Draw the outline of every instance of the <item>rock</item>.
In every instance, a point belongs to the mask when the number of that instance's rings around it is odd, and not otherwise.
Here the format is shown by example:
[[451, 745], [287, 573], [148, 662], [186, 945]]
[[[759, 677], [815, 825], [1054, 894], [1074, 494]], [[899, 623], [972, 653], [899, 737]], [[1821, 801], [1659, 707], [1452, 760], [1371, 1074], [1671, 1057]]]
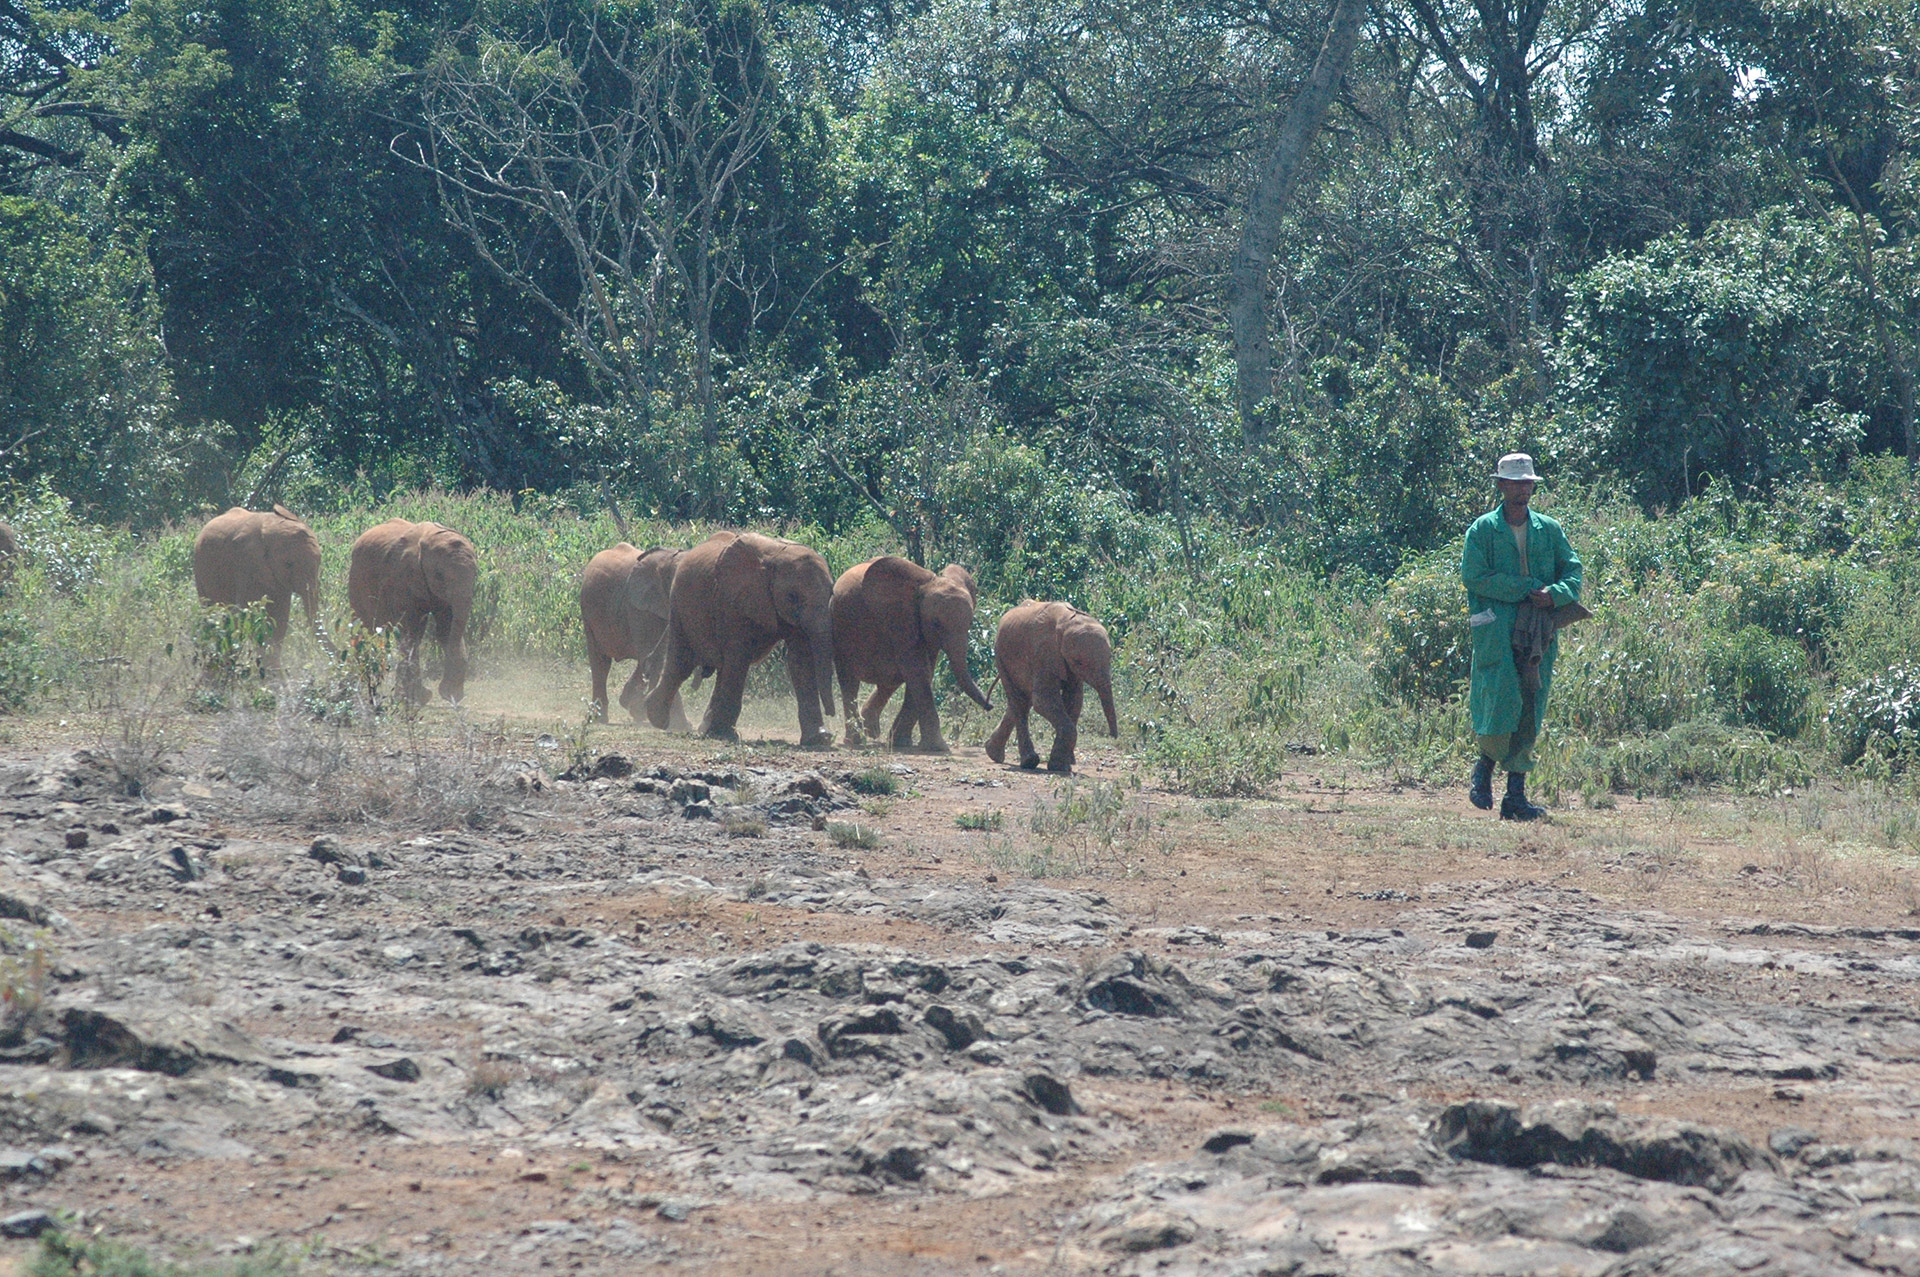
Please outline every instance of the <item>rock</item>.
[[410, 1083], [418, 1082], [422, 1075], [418, 1065], [412, 1058], [403, 1056], [383, 1063], [364, 1066], [368, 1072], [397, 1082]]
[[1224, 1129], [1211, 1134], [1201, 1145], [1201, 1152], [1218, 1155], [1237, 1147], [1252, 1144], [1255, 1138], [1254, 1132], [1238, 1129]]
[[365, 866], [366, 858], [348, 847], [336, 836], [324, 834], [313, 839], [308, 852], [308, 857], [320, 863], [344, 866]]
[[335, 877], [341, 884], [349, 886], [364, 886], [368, 881], [368, 873], [366, 869], [356, 865], [342, 864], [336, 867]]
[[18, 1149], [0, 1149], [0, 1180], [13, 1180], [42, 1173], [45, 1168], [43, 1163], [39, 1162], [33, 1153]]
[[619, 779], [631, 775], [635, 769], [634, 763], [625, 755], [615, 752], [608, 752], [600, 755], [594, 763], [591, 775], [596, 778], [607, 779]]
[[1803, 1149], [1820, 1141], [1816, 1132], [1798, 1127], [1784, 1127], [1775, 1130], [1769, 1135], [1768, 1144], [1770, 1150], [1775, 1154], [1782, 1157], [1794, 1157]]
[[182, 1077], [209, 1062], [245, 1064], [265, 1063], [263, 1054], [249, 1036], [228, 1023], [204, 1020], [183, 1010], [163, 1009], [147, 1012], [117, 1007], [69, 1007], [61, 1014], [61, 1029], [70, 1067], [84, 1069], [125, 1067]]
[[1079, 1115], [1082, 1111], [1073, 1098], [1067, 1084], [1046, 1073], [1035, 1073], [1026, 1077], [1022, 1085], [1022, 1092], [1044, 1111], [1056, 1116]]
[[1185, 1245], [1197, 1236], [1197, 1227], [1191, 1219], [1156, 1209], [1147, 1209], [1130, 1216], [1121, 1226], [1111, 1231], [1103, 1240], [1107, 1248], [1125, 1253], [1138, 1254]]
[[1504, 1100], [1471, 1100], [1446, 1107], [1434, 1125], [1434, 1140], [1451, 1156], [1513, 1167], [1530, 1167], [1546, 1163], [1568, 1166], [1604, 1166], [1636, 1177], [1707, 1188], [1721, 1194], [1750, 1169], [1778, 1169], [1769, 1155], [1730, 1132], [1686, 1122], [1622, 1118], [1608, 1105], [1590, 1105], [1575, 1100], [1525, 1108]]
[[46, 1210], [30, 1209], [17, 1212], [0, 1219], [0, 1234], [12, 1238], [37, 1238], [57, 1225], [54, 1217]]
[[944, 1005], [935, 1004], [928, 1007], [923, 1015], [924, 1021], [944, 1038], [950, 1050], [961, 1051], [988, 1036], [985, 1027], [977, 1014], [966, 1010], [957, 1011]]
[[90, 839], [90, 832], [84, 828], [72, 828], [67, 831], [64, 839], [66, 848], [74, 850], [83, 849], [88, 846]]
[[191, 811], [183, 806], [175, 804], [160, 804], [149, 809], [141, 816], [142, 824], [166, 824], [190, 819], [192, 815]]
[[1464, 942], [1467, 947], [1475, 949], [1486, 949], [1492, 947], [1499, 935], [1498, 931], [1488, 930], [1467, 932]]
[[656, 1210], [656, 1216], [674, 1222], [685, 1222], [700, 1204], [685, 1199], [671, 1198], [660, 1203]]
[[12, 892], [0, 892], [0, 919], [23, 921], [40, 926], [48, 925], [51, 916], [36, 899]]
[[715, 808], [710, 802], [702, 801], [693, 801], [685, 804], [682, 809], [682, 815], [688, 820], [712, 820], [716, 818]]

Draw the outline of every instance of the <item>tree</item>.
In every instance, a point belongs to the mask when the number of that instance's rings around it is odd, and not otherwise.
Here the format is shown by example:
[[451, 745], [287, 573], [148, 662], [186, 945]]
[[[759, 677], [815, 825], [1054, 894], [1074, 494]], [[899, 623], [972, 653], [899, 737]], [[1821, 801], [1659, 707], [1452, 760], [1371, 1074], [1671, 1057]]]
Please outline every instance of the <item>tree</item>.
[[517, 42], [474, 27], [435, 60], [426, 86], [426, 145], [403, 153], [437, 180], [446, 212], [486, 264], [559, 323], [600, 387], [645, 417], [656, 395], [683, 392], [677, 376], [684, 364], [699, 413], [702, 449], [710, 457], [721, 445], [715, 366], [715, 314], [724, 291], [733, 290], [754, 304], [763, 292], [741, 245], [756, 204], [749, 188], [790, 104], [768, 57], [763, 12], [752, 4], [672, 0], [656, 11], [597, 8], [576, 18], [557, 7], [548, 11], [551, 37]]
[[1296, 94], [1252, 192], [1240, 241], [1231, 269], [1228, 306], [1232, 328], [1237, 377], [1237, 397], [1243, 426], [1256, 442], [1260, 435], [1258, 408], [1272, 391], [1272, 350], [1266, 298], [1273, 255], [1279, 239], [1283, 217], [1297, 185], [1307, 152], [1323, 123], [1356, 44], [1367, 0], [1336, 0], [1325, 39], [1310, 75]]

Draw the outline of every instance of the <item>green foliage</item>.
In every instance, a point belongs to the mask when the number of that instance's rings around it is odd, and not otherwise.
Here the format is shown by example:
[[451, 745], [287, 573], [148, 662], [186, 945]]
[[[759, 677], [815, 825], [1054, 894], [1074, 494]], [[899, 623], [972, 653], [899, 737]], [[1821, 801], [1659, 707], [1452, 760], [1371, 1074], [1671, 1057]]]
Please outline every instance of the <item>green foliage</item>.
[[1827, 717], [1838, 741], [1842, 762], [1855, 763], [1870, 752], [1891, 757], [1910, 756], [1920, 744], [1920, 664], [1902, 662], [1877, 675], [1844, 686], [1835, 693]]
[[1842, 623], [1858, 589], [1857, 574], [1830, 560], [1813, 560], [1789, 552], [1776, 545], [1761, 544], [1731, 548], [1716, 558], [1705, 591], [1709, 601], [1724, 610], [1724, 624], [1732, 627], [1757, 626], [1774, 635], [1797, 640], [1810, 651], [1823, 651], [1832, 632]]
[[1461, 693], [1471, 669], [1471, 640], [1466, 618], [1465, 596], [1457, 564], [1443, 560], [1400, 573], [1387, 584], [1378, 611], [1378, 635], [1372, 666], [1376, 677], [1387, 694], [1409, 701], [1444, 701]]
[[28, 705], [45, 679], [46, 655], [36, 628], [12, 606], [0, 603], [0, 713], [18, 712]]
[[1555, 355], [1557, 371], [1576, 410], [1558, 419], [1549, 442], [1555, 462], [1592, 474], [1617, 474], [1650, 506], [1676, 506], [1713, 476], [1745, 493], [1806, 474], [1837, 475], [1861, 440], [1864, 424], [1843, 371], [1868, 341], [1866, 314], [1854, 290], [1838, 221], [1799, 220], [1777, 210], [1752, 219], [1716, 223], [1703, 238], [1679, 232], [1659, 239], [1637, 254], [1609, 259], [1572, 282], [1567, 323]]
[[265, 677], [267, 659], [274, 626], [264, 601], [257, 601], [241, 607], [211, 605], [201, 613], [192, 635], [192, 660], [206, 686], [218, 693], [228, 693], [242, 683], [257, 682]]
[[962, 812], [956, 815], [955, 820], [956, 827], [964, 830], [978, 832], [996, 832], [1004, 826], [1004, 811], [992, 810]]
[[1327, 359], [1314, 369], [1316, 384], [1270, 406], [1276, 455], [1260, 458], [1265, 504], [1286, 527], [1296, 561], [1319, 572], [1356, 568], [1380, 576], [1392, 573], [1409, 551], [1422, 552], [1452, 539], [1470, 518], [1492, 504], [1484, 475], [1492, 469], [1468, 429], [1468, 408], [1439, 378], [1411, 369], [1400, 350], [1386, 349], [1372, 361], [1357, 366], [1344, 359]]
[[882, 845], [882, 839], [878, 831], [871, 827], [854, 822], [833, 821], [828, 823], [826, 831], [829, 839], [835, 846], [845, 849], [873, 850]]
[[152, 523], [182, 500], [189, 440], [174, 424], [170, 387], [146, 262], [140, 252], [90, 238], [87, 226], [48, 202], [0, 195], [0, 398], [12, 447], [0, 456], [0, 472], [12, 485], [46, 484], [104, 520]]
[[1554, 789], [1577, 788], [1590, 797], [1613, 792], [1668, 795], [1696, 787], [1727, 787], [1739, 792], [1768, 794], [1810, 783], [1813, 767], [1799, 750], [1768, 739], [1764, 733], [1708, 721], [1688, 721], [1649, 735], [1606, 743], [1582, 736], [1548, 741], [1542, 768], [1552, 776]]
[[1796, 738], [1806, 726], [1814, 685], [1805, 650], [1798, 642], [1777, 636], [1751, 623], [1734, 633], [1717, 632], [1709, 635], [1702, 650], [1704, 672], [1713, 687], [1716, 699], [1736, 724], [1757, 728], [1776, 738]]
[[857, 793], [868, 795], [894, 795], [900, 793], [904, 787], [899, 777], [885, 767], [875, 766], [849, 774], [848, 785]]
[[141, 1249], [102, 1238], [88, 1238], [55, 1231], [44, 1236], [26, 1271], [27, 1277], [290, 1277], [302, 1267], [294, 1257], [279, 1253], [218, 1262], [201, 1261], [184, 1267], [160, 1259]]

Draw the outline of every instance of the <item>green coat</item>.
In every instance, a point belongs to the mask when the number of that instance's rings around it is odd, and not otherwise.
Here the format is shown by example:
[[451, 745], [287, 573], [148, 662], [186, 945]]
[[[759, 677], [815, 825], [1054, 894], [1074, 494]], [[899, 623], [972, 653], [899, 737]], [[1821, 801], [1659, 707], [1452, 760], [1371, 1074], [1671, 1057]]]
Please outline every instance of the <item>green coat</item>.
[[[1469, 707], [1476, 735], [1499, 736], [1517, 730], [1521, 709], [1521, 686], [1511, 647], [1511, 634], [1519, 609], [1532, 589], [1546, 588], [1557, 606], [1579, 601], [1583, 568], [1558, 521], [1530, 510], [1527, 563], [1522, 564], [1511, 528], [1505, 523], [1502, 508], [1498, 506], [1471, 524], [1464, 542], [1461, 575], [1468, 597], [1470, 616], [1492, 613], [1492, 621], [1470, 625], [1472, 653]], [[1541, 663], [1541, 687], [1536, 696], [1535, 723], [1543, 723], [1558, 643], [1556, 638], [1549, 646]]]

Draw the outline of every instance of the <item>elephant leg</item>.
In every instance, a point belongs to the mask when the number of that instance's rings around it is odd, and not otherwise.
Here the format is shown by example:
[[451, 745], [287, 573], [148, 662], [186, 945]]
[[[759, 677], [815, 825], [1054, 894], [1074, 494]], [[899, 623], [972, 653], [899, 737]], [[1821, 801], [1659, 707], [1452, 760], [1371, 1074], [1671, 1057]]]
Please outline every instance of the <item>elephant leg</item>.
[[[607, 685], [612, 659], [595, 644], [589, 636], [588, 651], [591, 686], [588, 715], [589, 721], [602, 722], [607, 721], [608, 705]], [[622, 693], [622, 704], [626, 699], [626, 692]]]
[[420, 669], [420, 650], [423, 644], [428, 617], [424, 614], [411, 614], [402, 621], [400, 628], [397, 674], [401, 695], [410, 705], [422, 705], [430, 698], [422, 679]]
[[820, 707], [822, 702], [816, 672], [818, 665], [811, 644], [802, 638], [788, 639], [785, 644], [785, 661], [790, 682], [797, 699], [801, 746], [831, 745], [831, 733], [824, 728]]
[[[637, 662], [634, 671], [624, 686], [619, 698], [619, 702], [636, 724], [644, 722], [644, 697], [648, 689], [644, 665]], [[684, 727], [684, 712], [680, 717]], [[674, 705], [678, 706], [677, 696]]]
[[1055, 739], [1046, 764], [1049, 771], [1063, 774], [1072, 772], [1077, 741], [1077, 718], [1069, 712], [1069, 705], [1079, 703], [1081, 692], [1078, 680], [1069, 680], [1063, 684], [1048, 684], [1035, 694], [1034, 707], [1054, 729]]
[[443, 674], [438, 686], [440, 697], [451, 702], [457, 702], [463, 698], [469, 662], [465, 639], [470, 612], [467, 607], [450, 607], [437, 615], [436, 636], [441, 644], [443, 657]]
[[861, 715], [867, 736], [873, 739], [880, 739], [880, 720], [882, 713], [901, 683], [900, 679], [890, 673], [882, 675], [861, 711]]
[[843, 742], [849, 746], [861, 744], [864, 739], [858, 720], [857, 705], [860, 681], [854, 674], [850, 664], [840, 663], [835, 671], [840, 685], [844, 724]]
[[670, 727], [673, 708], [680, 703], [679, 688], [699, 665], [698, 658], [676, 633], [670, 631], [662, 640], [666, 650], [659, 679], [652, 686], [645, 700], [646, 718], [654, 727], [664, 730]]
[[1038, 757], [1031, 740], [1028, 719], [1034, 701], [1027, 691], [1005, 680], [1003, 675], [1003, 685], [1007, 698], [1007, 706], [1001, 723], [987, 743], [987, 755], [996, 762], [1004, 762], [1006, 743], [1010, 735], [1016, 737], [1018, 766], [1030, 769], [1038, 765]]
[[930, 671], [922, 666], [907, 670], [906, 691], [902, 708], [893, 726], [892, 742], [895, 749], [909, 749], [912, 745], [912, 736], [916, 725], [920, 727], [920, 748], [928, 752], [946, 752], [946, 746], [940, 735], [932, 691]]
[[742, 710], [745, 686], [751, 664], [745, 651], [734, 648], [726, 651], [717, 670], [708, 705], [700, 727], [700, 734], [705, 737], [731, 741], [738, 740], [737, 722]]
[[291, 607], [291, 593], [268, 596], [266, 613], [272, 627], [265, 658], [265, 670], [271, 674], [278, 674], [281, 669], [283, 645], [290, 621]]

